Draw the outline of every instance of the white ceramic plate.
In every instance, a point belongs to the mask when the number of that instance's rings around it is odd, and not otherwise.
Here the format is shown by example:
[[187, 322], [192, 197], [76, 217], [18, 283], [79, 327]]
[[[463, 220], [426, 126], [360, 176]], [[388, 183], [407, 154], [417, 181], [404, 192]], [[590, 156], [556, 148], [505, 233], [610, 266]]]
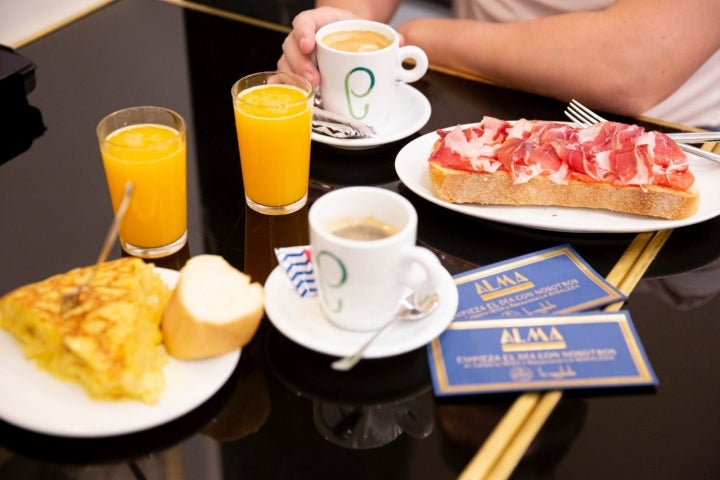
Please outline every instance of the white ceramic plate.
[[[284, 270], [280, 267], [276, 267], [267, 279], [265, 286], [265, 309], [268, 317], [280, 332], [295, 342], [309, 349], [330, 355], [343, 356], [354, 353], [374, 332], [352, 332], [335, 326], [322, 314], [317, 298], [301, 298], [295, 291]], [[438, 289], [439, 303], [435, 311], [427, 318], [413, 322], [399, 322], [384, 333], [369, 347], [364, 356], [366, 358], [380, 358], [406, 353], [427, 344], [443, 332], [456, 314], [458, 299], [457, 288], [451, 275], [447, 272]]]
[[[462, 204], [454, 204], [438, 199], [434, 194], [428, 171], [428, 161], [433, 143], [437, 140], [438, 136], [433, 132], [411, 141], [398, 153], [395, 164], [396, 171], [401, 181], [413, 192], [431, 202], [451, 210], [471, 216], [503, 223], [546, 230], [582, 233], [633, 233], [675, 228], [699, 223], [720, 215], [720, 165], [704, 159], [689, 155], [691, 167], [696, 179], [696, 184], [700, 190], [700, 203], [698, 211], [690, 217], [680, 220], [666, 220], [650, 217], [610, 212], [601, 210], [559, 207], [493, 206]], [[460, 125], [464, 129], [472, 124]]]
[[400, 84], [397, 88], [397, 98], [389, 115], [388, 120], [381, 128], [376, 129], [377, 135], [369, 138], [355, 139], [340, 139], [312, 132], [312, 140], [343, 149], [366, 149], [373, 148], [405, 138], [420, 130], [427, 122], [431, 114], [431, 106], [429, 101], [421, 92], [407, 84]]
[[[0, 328], [0, 383], [3, 391], [0, 395], [0, 418], [7, 422], [27, 429], [46, 434], [73, 437], [98, 437], [125, 434], [161, 425], [179, 417], [203, 403], [221, 388], [235, 369], [240, 356], [240, 350], [217, 357], [195, 361], [182, 361], [170, 358], [165, 368], [166, 388], [157, 404], [151, 406], [138, 401], [99, 401], [91, 399], [79, 385], [61, 380], [37, 368], [34, 363], [26, 359], [18, 343], [5, 331]], [[174, 287], [179, 274], [174, 270], [155, 268], [169, 286]]]

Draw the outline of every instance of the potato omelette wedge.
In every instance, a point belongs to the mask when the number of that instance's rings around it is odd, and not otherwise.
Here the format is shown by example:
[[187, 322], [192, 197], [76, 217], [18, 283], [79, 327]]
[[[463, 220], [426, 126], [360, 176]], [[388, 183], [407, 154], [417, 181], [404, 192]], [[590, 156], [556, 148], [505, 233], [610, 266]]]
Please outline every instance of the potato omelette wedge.
[[152, 266], [137, 258], [130, 257], [103, 263], [92, 281], [81, 293], [81, 302], [63, 316], [61, 312], [61, 297], [88, 276], [92, 267], [77, 268], [42, 281], [17, 288], [0, 298], [0, 326], [9, 332], [21, 345], [26, 357], [35, 362], [38, 367], [62, 379], [80, 384], [91, 398], [102, 400], [134, 399], [150, 404], [156, 403], [165, 387], [163, 368], [167, 361], [167, 355], [162, 344], [160, 321], [171, 292]]

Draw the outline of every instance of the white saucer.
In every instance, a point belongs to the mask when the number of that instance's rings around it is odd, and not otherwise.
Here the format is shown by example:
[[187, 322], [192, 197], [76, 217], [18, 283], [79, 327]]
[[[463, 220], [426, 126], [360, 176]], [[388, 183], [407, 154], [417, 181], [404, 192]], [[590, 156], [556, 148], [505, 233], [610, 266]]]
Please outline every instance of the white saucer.
[[397, 88], [396, 100], [390, 113], [387, 121], [382, 127], [376, 128], [377, 135], [369, 138], [349, 139], [342, 139], [331, 137], [314, 132], [312, 134], [312, 140], [339, 148], [352, 150], [373, 148], [405, 138], [420, 130], [429, 120], [431, 112], [431, 106], [427, 98], [415, 88], [406, 84], [400, 84]]
[[[355, 332], [339, 328], [333, 324], [322, 314], [317, 298], [301, 298], [295, 291], [284, 270], [278, 266], [272, 271], [265, 284], [265, 310], [268, 317], [277, 329], [284, 335], [295, 342], [309, 349], [329, 355], [342, 356], [351, 354], [371, 336], [374, 332]], [[451, 275], [447, 272], [442, 280], [438, 290], [439, 304], [435, 312], [425, 319], [413, 322], [400, 322], [381, 335], [366, 351], [364, 358], [380, 358], [406, 353], [427, 344], [442, 333], [455, 316], [458, 304], [458, 293], [456, 285]]]

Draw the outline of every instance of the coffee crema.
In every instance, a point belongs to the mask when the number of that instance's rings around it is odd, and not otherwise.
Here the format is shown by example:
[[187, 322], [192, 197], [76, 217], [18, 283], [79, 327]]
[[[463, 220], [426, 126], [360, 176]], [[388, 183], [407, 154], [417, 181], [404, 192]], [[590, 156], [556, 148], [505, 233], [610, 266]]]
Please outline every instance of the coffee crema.
[[348, 218], [340, 220], [336, 222], [328, 229], [332, 234], [342, 238], [353, 240], [368, 241], [377, 240], [389, 237], [395, 234], [399, 231], [396, 227], [371, 216], [361, 218], [355, 219]]
[[392, 44], [393, 40], [378, 32], [366, 30], [355, 30], [351, 31], [341, 31], [328, 34], [323, 37], [322, 41], [327, 47], [337, 50], [349, 52], [370, 52], [384, 49]]

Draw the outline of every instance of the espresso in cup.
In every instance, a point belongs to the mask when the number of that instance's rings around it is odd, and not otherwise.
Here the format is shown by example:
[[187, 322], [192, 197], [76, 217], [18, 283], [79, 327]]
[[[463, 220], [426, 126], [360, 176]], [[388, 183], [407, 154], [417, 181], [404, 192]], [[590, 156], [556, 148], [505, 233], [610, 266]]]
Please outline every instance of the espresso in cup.
[[319, 91], [323, 109], [374, 127], [377, 133], [382, 134], [385, 128], [391, 128], [392, 122], [386, 122], [396, 99], [398, 84], [417, 81], [426, 73], [428, 66], [427, 56], [419, 47], [411, 45], [399, 46], [400, 36], [389, 24], [360, 19], [349, 19], [330, 23], [320, 28], [316, 33], [316, 57], [321, 78]]
[[389, 237], [395, 234], [399, 231], [396, 227], [371, 216], [360, 218], [348, 218], [340, 220], [334, 223], [329, 229], [331, 233], [339, 237], [352, 240], [368, 241], [377, 240]]
[[323, 43], [330, 48], [348, 52], [369, 52], [383, 49], [389, 46], [393, 43], [392, 39], [378, 32], [366, 30], [355, 30], [351, 31], [340, 31], [328, 34], [321, 39]]
[[369, 331], [379, 328], [395, 316], [399, 307], [399, 302], [413, 292], [422, 297], [436, 291], [441, 278], [447, 275], [434, 252], [416, 245], [417, 214], [411, 203], [400, 194], [378, 187], [355, 186], [337, 189], [320, 196], [310, 208], [308, 214], [313, 270], [319, 295], [320, 308], [326, 318], [339, 328], [355, 331]]

